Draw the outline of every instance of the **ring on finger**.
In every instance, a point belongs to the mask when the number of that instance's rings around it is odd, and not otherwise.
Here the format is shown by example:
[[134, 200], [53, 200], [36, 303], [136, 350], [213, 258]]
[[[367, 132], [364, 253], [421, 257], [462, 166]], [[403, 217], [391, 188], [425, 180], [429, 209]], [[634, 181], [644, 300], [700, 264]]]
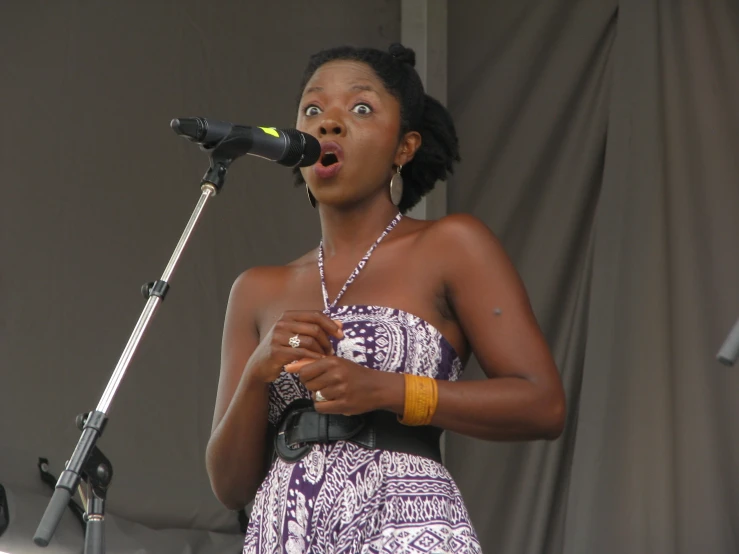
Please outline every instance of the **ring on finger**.
[[328, 400], [323, 396], [323, 395], [320, 390], [315, 392], [315, 401], [320, 402], [324, 402]]
[[290, 338], [288, 342], [289, 346], [293, 348], [299, 348], [301, 343], [301, 341], [299, 335], [300, 334], [296, 334], [296, 335]]

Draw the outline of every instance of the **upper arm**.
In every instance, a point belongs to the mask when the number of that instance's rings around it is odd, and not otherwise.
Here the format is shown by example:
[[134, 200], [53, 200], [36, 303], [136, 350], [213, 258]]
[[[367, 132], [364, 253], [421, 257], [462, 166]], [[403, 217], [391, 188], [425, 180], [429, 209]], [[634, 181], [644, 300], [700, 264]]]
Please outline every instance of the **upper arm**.
[[229, 406], [239, 383], [246, 364], [259, 342], [259, 336], [257, 328], [257, 321], [259, 290], [259, 269], [255, 268], [246, 271], [239, 276], [232, 285], [227, 306], [222, 337], [220, 373], [213, 419], [212, 430], [217, 427]]
[[552, 384], [560, 388], [559, 375], [545, 339], [537, 323], [521, 279], [499, 241], [485, 225], [473, 216], [456, 214], [440, 220], [437, 239], [441, 244], [444, 280], [453, 307], [465, 335], [484, 372], [490, 377], [520, 377], [539, 384]]

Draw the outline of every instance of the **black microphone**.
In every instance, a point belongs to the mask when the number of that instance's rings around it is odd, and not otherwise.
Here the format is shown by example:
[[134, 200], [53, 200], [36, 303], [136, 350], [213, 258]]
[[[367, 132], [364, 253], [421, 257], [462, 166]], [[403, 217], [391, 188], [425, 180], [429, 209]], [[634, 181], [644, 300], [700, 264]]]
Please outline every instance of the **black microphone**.
[[321, 151], [320, 143], [311, 135], [292, 129], [278, 129], [270, 127], [251, 127], [205, 118], [196, 117], [172, 119], [170, 126], [177, 134], [201, 145], [203, 149], [209, 150], [223, 144], [228, 145], [230, 151], [237, 155], [248, 154], [257, 156], [291, 167], [305, 167], [315, 164], [320, 157]]

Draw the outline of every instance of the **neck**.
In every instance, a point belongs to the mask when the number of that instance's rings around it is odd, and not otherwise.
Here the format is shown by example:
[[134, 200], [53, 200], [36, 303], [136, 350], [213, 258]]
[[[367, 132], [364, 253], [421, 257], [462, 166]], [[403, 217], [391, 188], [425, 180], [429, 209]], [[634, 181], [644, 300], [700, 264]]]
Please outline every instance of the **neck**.
[[332, 257], [338, 254], [355, 255], [359, 253], [364, 254], [385, 229], [398, 213], [398, 208], [389, 202], [379, 202], [369, 206], [365, 204], [354, 208], [343, 207], [339, 209], [319, 204], [324, 250], [326, 257]]

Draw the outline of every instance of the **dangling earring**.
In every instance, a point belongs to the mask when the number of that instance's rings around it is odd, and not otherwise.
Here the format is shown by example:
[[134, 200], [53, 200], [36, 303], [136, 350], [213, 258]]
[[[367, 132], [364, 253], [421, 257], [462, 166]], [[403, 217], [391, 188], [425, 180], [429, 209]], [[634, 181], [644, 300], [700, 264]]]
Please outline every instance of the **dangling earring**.
[[390, 183], [390, 194], [392, 203], [397, 207], [400, 203], [402, 198], [403, 192], [403, 178], [401, 174], [402, 165], [399, 165], [395, 173], [392, 177]]
[[312, 194], [308, 186], [307, 181], [306, 183], [306, 191], [311, 205], [314, 209], [316, 206], [317, 202], [315, 198]]

